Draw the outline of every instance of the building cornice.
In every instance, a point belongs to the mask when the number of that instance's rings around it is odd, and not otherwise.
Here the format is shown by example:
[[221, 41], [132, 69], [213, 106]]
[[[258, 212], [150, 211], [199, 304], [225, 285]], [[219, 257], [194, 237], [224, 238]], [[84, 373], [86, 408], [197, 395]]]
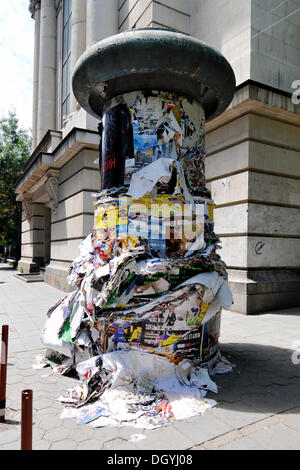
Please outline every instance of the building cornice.
[[48, 130], [44, 136], [43, 138], [35, 149], [30, 157], [25, 164], [23, 168], [23, 173], [25, 173], [31, 166], [36, 160], [40, 154], [45, 153], [49, 153], [48, 150], [51, 145], [51, 141], [53, 137], [60, 139], [62, 138], [62, 132], [60, 131]]
[[45, 175], [47, 170], [51, 168], [54, 170], [58, 169], [68, 161], [77, 153], [84, 148], [98, 150], [99, 146], [99, 133], [95, 131], [77, 128], [73, 128], [70, 132], [55, 148], [50, 154], [47, 149], [51, 133], [62, 134], [57, 131], [49, 131], [45, 136], [26, 164], [23, 170], [23, 173], [15, 185], [15, 189], [17, 196], [17, 200], [21, 201], [25, 192], [29, 192], [33, 185]]
[[254, 114], [296, 126], [300, 126], [300, 106], [292, 103], [292, 94], [281, 90], [276, 89], [260, 83], [249, 80], [237, 87], [236, 92], [231, 104], [223, 114], [206, 125], [206, 135], [225, 125], [239, 118], [243, 115], [250, 114]]

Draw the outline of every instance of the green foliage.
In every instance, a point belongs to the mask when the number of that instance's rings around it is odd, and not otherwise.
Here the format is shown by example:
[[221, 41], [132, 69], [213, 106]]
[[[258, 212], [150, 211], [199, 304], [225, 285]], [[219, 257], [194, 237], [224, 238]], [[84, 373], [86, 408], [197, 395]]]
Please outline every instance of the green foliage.
[[15, 111], [10, 111], [8, 116], [0, 120], [0, 245], [15, 245], [19, 243], [20, 235], [21, 204], [16, 202], [15, 185], [22, 173], [23, 167], [30, 155], [31, 149], [31, 138], [26, 130], [19, 127]]

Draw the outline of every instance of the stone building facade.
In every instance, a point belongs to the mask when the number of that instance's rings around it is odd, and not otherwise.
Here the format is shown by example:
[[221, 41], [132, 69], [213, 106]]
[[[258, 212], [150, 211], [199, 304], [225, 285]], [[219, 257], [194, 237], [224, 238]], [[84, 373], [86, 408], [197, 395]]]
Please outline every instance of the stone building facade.
[[17, 198], [23, 205], [22, 240], [22, 257], [19, 263], [24, 272], [34, 272], [42, 266], [46, 267], [46, 282], [64, 290], [69, 290], [66, 280], [69, 265], [78, 254], [78, 244], [93, 229], [93, 201], [91, 193], [99, 189], [99, 174], [97, 165], [99, 138], [96, 120], [81, 109], [72, 94], [71, 75], [76, 61], [87, 48], [103, 38], [131, 28], [166, 27], [194, 36], [217, 48], [232, 65], [238, 81], [234, 101], [223, 115], [207, 124], [207, 153], [206, 174], [216, 205], [215, 214], [216, 230], [222, 241], [222, 256], [228, 267], [230, 285], [234, 298], [233, 310], [246, 314], [299, 305], [300, 299], [300, 0], [179, 0], [31, 0], [29, 8], [35, 23], [33, 122], [33, 143], [32, 154], [17, 185]]

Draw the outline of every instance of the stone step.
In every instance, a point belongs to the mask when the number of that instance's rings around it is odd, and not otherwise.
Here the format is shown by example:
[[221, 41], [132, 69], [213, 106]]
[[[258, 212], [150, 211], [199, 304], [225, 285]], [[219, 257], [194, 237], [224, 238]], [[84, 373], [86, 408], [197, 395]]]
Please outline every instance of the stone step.
[[27, 283], [40, 282], [44, 282], [44, 273], [42, 272], [38, 273], [28, 274], [17, 273], [13, 276]]

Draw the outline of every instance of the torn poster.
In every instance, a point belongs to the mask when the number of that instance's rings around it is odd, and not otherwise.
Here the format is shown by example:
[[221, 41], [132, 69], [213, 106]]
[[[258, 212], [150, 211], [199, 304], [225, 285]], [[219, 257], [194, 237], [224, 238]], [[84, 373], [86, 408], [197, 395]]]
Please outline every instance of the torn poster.
[[[217, 253], [220, 241], [214, 231], [214, 203], [205, 184], [204, 162], [205, 154], [204, 112], [201, 106], [177, 95], [160, 92], [136, 92], [115, 99], [108, 105], [104, 118], [101, 161], [101, 191], [94, 195], [95, 216], [93, 232], [80, 244], [80, 255], [71, 266], [68, 281], [76, 290], [56, 303], [49, 311], [41, 341], [56, 354], [62, 355], [63, 359], [56, 370], [60, 374], [76, 368], [82, 382], [61, 400], [69, 405], [81, 407], [97, 402], [94, 408], [78, 419], [83, 422], [105, 425], [121, 421], [143, 423], [153, 427], [181, 414], [177, 402], [181, 393], [186, 402], [186, 409], [203, 410], [211, 405], [203, 400], [207, 391], [217, 392], [216, 386], [208, 375], [230, 371], [232, 366], [221, 359], [219, 345], [221, 310], [230, 308], [233, 299], [227, 283], [226, 266]], [[113, 410], [118, 406], [125, 412], [116, 417]], [[163, 375], [168, 370], [172, 372], [168, 380]], [[159, 358], [163, 367], [153, 366]]]

